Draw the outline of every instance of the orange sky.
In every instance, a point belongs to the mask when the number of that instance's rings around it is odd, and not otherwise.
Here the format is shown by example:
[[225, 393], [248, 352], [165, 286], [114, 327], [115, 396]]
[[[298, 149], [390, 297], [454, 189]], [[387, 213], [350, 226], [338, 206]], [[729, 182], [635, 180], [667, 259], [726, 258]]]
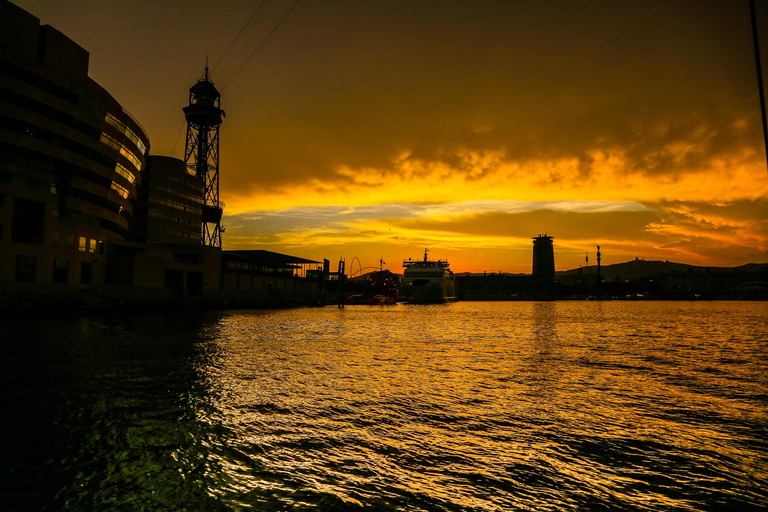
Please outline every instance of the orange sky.
[[[531, 272], [531, 237], [545, 233], [554, 237], [557, 269], [577, 268], [600, 243], [605, 265], [639, 258], [728, 266], [768, 261], [768, 174], [763, 143], [748, 1], [519, 1], [277, 0], [267, 1], [241, 34], [259, 2], [107, 2], [92, 0], [20, 0], [15, 3], [63, 32], [91, 53], [90, 74], [147, 128], [153, 153], [183, 158], [184, 120], [181, 110], [208, 57], [227, 117], [221, 129], [221, 199], [226, 202], [224, 249], [266, 249], [319, 260], [357, 257], [364, 266], [384, 265], [399, 273], [403, 259], [420, 257], [427, 246], [433, 258], [448, 259], [454, 271]], [[768, 2], [757, 0], [764, 69], [768, 69]]]

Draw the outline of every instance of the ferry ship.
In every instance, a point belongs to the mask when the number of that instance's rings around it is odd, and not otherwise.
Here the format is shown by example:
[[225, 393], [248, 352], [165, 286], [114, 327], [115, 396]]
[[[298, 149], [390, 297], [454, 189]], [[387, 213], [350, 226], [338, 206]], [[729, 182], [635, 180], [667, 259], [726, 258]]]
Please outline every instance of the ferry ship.
[[439, 303], [455, 299], [455, 280], [453, 272], [449, 269], [449, 263], [445, 260], [428, 260], [428, 249], [425, 249], [423, 260], [414, 260], [408, 259], [403, 262], [404, 274], [401, 281], [400, 294], [403, 299], [409, 303]]

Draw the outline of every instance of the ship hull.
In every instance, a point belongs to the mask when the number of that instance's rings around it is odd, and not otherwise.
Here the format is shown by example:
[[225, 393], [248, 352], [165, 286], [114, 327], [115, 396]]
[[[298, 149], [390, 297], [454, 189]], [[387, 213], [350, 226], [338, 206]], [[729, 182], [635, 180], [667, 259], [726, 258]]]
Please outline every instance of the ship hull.
[[401, 296], [405, 302], [413, 304], [421, 304], [440, 303], [455, 300], [455, 286], [452, 279], [444, 278], [446, 279], [430, 280], [421, 283], [417, 280], [402, 287]]

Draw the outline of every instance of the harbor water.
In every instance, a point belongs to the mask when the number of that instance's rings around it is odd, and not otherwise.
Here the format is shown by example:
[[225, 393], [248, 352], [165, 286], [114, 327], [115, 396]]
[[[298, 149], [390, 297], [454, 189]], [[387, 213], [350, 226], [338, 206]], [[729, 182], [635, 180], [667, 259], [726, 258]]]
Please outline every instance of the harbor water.
[[0, 510], [240, 511], [245, 510], [503, 511], [512, 510], [768, 510], [768, 302], [578, 302], [461, 302], [439, 305], [349, 306], [270, 311], [235, 311], [188, 314], [6, 320], [0, 330], [0, 361], [3, 401], [3, 452], [0, 479]]

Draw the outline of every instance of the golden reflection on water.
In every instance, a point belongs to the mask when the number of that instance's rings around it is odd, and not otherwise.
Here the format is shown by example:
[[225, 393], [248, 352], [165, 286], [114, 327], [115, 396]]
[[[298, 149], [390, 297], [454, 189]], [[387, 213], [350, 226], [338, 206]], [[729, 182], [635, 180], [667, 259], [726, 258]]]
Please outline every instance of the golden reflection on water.
[[592, 506], [694, 510], [705, 496], [752, 496], [754, 482], [768, 483], [765, 440], [749, 439], [750, 428], [765, 432], [768, 424], [765, 345], [768, 308], [764, 303], [523, 302], [519, 303], [459, 303], [430, 306], [346, 307], [224, 314], [210, 334], [214, 345], [201, 372], [209, 390], [201, 419], [223, 430], [213, 451], [216, 488], [209, 491], [234, 505], [244, 494], [259, 492], [286, 504], [299, 499], [297, 492], [336, 497], [347, 505], [378, 503], [422, 509], [450, 506], [492, 511], [524, 506], [547, 510], [588, 508]]

